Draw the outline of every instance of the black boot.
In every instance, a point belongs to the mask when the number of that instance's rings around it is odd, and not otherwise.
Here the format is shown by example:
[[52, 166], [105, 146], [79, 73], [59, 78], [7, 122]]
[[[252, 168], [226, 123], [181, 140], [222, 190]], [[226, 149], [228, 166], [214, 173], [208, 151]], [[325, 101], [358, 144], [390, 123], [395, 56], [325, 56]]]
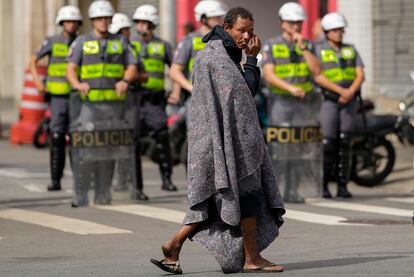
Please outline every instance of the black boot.
[[64, 133], [52, 133], [51, 139], [50, 158], [50, 168], [51, 174], [52, 184], [47, 187], [48, 191], [57, 191], [61, 190], [61, 185], [60, 181], [63, 175], [63, 171], [65, 166], [65, 149], [66, 139]]
[[334, 174], [335, 166], [337, 158], [336, 159], [337, 151], [337, 139], [325, 138], [323, 140], [323, 151], [324, 155], [323, 164], [323, 178], [322, 197], [325, 198], [332, 198], [332, 196], [329, 190], [328, 186], [330, 181], [332, 181]]
[[352, 197], [351, 193], [347, 189], [347, 184], [349, 181], [350, 176], [351, 154], [351, 149], [352, 135], [348, 133], [340, 133], [339, 147], [338, 156], [338, 188], [337, 197], [348, 198]]
[[141, 158], [140, 145], [138, 144], [136, 145], [135, 156], [136, 177], [136, 181], [135, 188], [136, 188], [131, 197], [132, 199], [142, 201], [148, 201], [149, 197], [143, 192], [143, 180], [142, 169]]

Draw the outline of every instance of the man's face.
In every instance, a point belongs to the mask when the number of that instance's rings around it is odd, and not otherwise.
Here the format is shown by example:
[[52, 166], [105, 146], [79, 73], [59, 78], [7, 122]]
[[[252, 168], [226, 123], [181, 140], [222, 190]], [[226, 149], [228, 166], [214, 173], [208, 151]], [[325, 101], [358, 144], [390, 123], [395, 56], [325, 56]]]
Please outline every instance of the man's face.
[[281, 25], [282, 30], [290, 34], [296, 33], [300, 33], [302, 29], [302, 27], [303, 21], [283, 21], [282, 20]]
[[328, 39], [336, 43], [341, 43], [343, 40], [343, 36], [345, 32], [344, 28], [336, 28], [338, 29], [334, 29], [327, 32], [326, 35]]
[[216, 17], [211, 17], [207, 18], [207, 22], [208, 26], [210, 26], [212, 28], [217, 25], [223, 25], [224, 21], [224, 17], [222, 16], [214, 16]]
[[92, 19], [92, 24], [94, 29], [101, 33], [107, 33], [109, 28], [109, 26], [111, 22], [111, 17], [98, 17]]
[[136, 20], [135, 22], [136, 30], [138, 33], [143, 34], [147, 34], [151, 32], [153, 28], [153, 24], [151, 22], [144, 20]]
[[129, 41], [130, 32], [130, 28], [126, 27], [128, 28], [123, 28], [120, 30], [120, 34], [125, 37], [126, 40]]
[[254, 27], [254, 21], [251, 20], [238, 17], [236, 21], [233, 25], [234, 26], [230, 27], [226, 24], [224, 24], [224, 30], [232, 37], [236, 44], [238, 48], [242, 49], [246, 48], [249, 42], [253, 35]]
[[80, 25], [78, 21], [63, 21], [63, 30], [68, 33], [71, 34], [76, 33], [78, 31], [79, 25]]

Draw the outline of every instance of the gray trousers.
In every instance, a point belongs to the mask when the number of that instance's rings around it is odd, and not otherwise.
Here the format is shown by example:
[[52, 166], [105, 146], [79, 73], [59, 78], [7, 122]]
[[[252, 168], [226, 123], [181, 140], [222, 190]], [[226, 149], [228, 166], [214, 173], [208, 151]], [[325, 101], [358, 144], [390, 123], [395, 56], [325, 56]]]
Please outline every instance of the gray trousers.
[[356, 99], [355, 99], [345, 105], [342, 105], [332, 101], [326, 100], [323, 102], [320, 114], [320, 117], [322, 132], [325, 138], [336, 139], [339, 132], [344, 133], [352, 133], [354, 129], [355, 124], [355, 120], [358, 107], [358, 103]]
[[69, 101], [70, 103], [69, 97], [66, 97], [52, 96], [50, 105], [51, 109], [51, 119], [50, 128], [52, 133], [66, 133], [68, 132], [69, 124]]

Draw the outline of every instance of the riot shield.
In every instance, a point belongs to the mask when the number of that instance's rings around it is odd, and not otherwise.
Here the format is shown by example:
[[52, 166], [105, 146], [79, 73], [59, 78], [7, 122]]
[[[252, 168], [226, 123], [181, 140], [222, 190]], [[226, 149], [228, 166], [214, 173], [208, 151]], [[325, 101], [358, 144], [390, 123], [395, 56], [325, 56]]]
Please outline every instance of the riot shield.
[[136, 177], [135, 170], [135, 153], [134, 132], [136, 112], [136, 106], [134, 102], [134, 94], [128, 93], [125, 101], [111, 101], [91, 102], [86, 100], [82, 100], [78, 93], [72, 93], [70, 101], [70, 118], [71, 152], [73, 164], [74, 188], [74, 195], [73, 204], [76, 206], [86, 206], [89, 204], [88, 197], [88, 193], [92, 183], [94, 186], [94, 204], [110, 204], [111, 200], [111, 186], [113, 177], [115, 161], [126, 160], [126, 164], [131, 168], [130, 172], [133, 172], [132, 177], [135, 183]]
[[271, 158], [279, 185], [280, 190], [286, 202], [301, 203], [308, 197], [318, 197], [321, 195], [322, 179], [323, 178], [322, 171], [323, 152], [322, 147], [322, 137], [318, 120], [318, 116], [322, 100], [321, 95], [317, 93], [309, 93], [303, 100], [287, 95], [271, 95], [268, 102], [269, 125], [266, 131], [266, 140], [268, 144]]

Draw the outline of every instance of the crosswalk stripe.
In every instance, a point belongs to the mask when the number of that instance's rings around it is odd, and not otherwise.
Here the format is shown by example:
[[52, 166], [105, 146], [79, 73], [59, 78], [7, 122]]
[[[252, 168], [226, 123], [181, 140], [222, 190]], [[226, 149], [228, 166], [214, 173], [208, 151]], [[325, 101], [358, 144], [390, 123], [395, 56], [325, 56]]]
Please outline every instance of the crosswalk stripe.
[[287, 219], [289, 219], [311, 223], [327, 225], [331, 225], [354, 226], [372, 226], [368, 224], [361, 224], [347, 223], [347, 218], [337, 216], [325, 215], [313, 213], [294, 210], [288, 209], [283, 217]]
[[105, 206], [93, 206], [98, 209], [105, 210], [120, 212], [151, 218], [176, 223], [181, 223], [185, 215], [185, 213], [181, 211], [174, 210], [143, 205], [135, 204], [127, 205]]
[[125, 234], [132, 233], [131, 231], [91, 222], [77, 219], [45, 213], [39, 212], [29, 211], [27, 210], [10, 208], [8, 209], [0, 210], [0, 218], [12, 220], [27, 223], [41, 226], [54, 229], [65, 232], [81, 235], [115, 234]]
[[361, 204], [355, 203], [332, 201], [327, 201], [325, 202], [317, 202], [309, 203], [309, 205], [321, 207], [338, 209], [356, 211], [362, 212], [379, 214], [395, 216], [404, 217], [411, 217], [414, 211], [410, 210], [378, 206]]
[[405, 203], [414, 204], [414, 197], [388, 197], [390, 198], [385, 198], [386, 201], [396, 202]]
[[[95, 206], [95, 208], [105, 210], [120, 212], [156, 219], [162, 220], [175, 223], [181, 223], [186, 213], [180, 211], [150, 206], [142, 205], [138, 205], [132, 204], [134, 205], [101, 206]], [[367, 226], [367, 224], [356, 224], [344, 222], [348, 219], [343, 217], [324, 215], [312, 213], [293, 210], [289, 209], [284, 216], [284, 218], [300, 221], [318, 224], [331, 225], [350, 225]]]
[[43, 188], [43, 186], [34, 184], [27, 184], [22, 186], [28, 191], [33, 192], [40, 193], [48, 191], [45, 189], [47, 188]]

